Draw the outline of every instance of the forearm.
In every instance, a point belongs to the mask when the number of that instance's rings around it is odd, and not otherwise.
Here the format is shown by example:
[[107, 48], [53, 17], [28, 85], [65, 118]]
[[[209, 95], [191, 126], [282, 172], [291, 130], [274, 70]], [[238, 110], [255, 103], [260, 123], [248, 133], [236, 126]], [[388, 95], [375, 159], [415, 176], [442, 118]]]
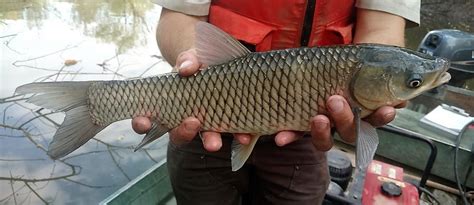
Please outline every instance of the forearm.
[[201, 17], [187, 15], [169, 10], [163, 8], [156, 32], [156, 36], [159, 48], [163, 56], [170, 64], [174, 66], [176, 59], [180, 53], [193, 47], [194, 46], [195, 32], [195, 24], [199, 21], [207, 21], [207, 16]]
[[405, 44], [404, 36], [405, 26], [405, 21], [402, 17], [384, 12], [364, 9], [357, 9], [357, 14], [355, 32], [354, 36], [353, 43], [378, 43], [383, 44], [394, 45], [403, 47]]

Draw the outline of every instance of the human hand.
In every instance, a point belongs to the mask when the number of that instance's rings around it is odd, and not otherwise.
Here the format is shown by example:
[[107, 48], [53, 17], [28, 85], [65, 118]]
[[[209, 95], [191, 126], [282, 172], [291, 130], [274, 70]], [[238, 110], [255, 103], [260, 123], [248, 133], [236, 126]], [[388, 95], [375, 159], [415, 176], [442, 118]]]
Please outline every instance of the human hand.
[[[184, 119], [180, 125], [169, 132], [171, 142], [177, 145], [181, 145], [190, 142], [198, 133], [201, 127], [201, 122], [196, 118], [191, 117]], [[180, 76], [190, 76], [196, 73], [200, 69], [202, 68], [202, 64], [197, 60], [195, 49], [190, 49], [183, 52], [177, 57], [176, 66], [175, 68]], [[204, 147], [208, 151], [217, 151], [222, 147], [222, 142], [220, 133], [207, 131], [201, 133], [201, 137]], [[139, 134], [143, 134], [150, 131], [152, 123], [148, 117], [139, 116], [132, 119], [132, 129]], [[246, 134], [235, 134], [235, 139], [244, 144], [248, 144], [250, 141], [250, 135]]]
[[[320, 151], [327, 151], [333, 146], [333, 142], [331, 134], [331, 127], [334, 126], [336, 130], [343, 140], [350, 143], [355, 142], [356, 138], [356, 129], [354, 121], [354, 116], [351, 108], [346, 100], [341, 96], [335, 95], [328, 98], [327, 103], [328, 111], [328, 115], [318, 115], [312, 118], [310, 122], [311, 124], [311, 133], [313, 145]], [[379, 108], [373, 113], [362, 120], [368, 122], [375, 127], [379, 127], [388, 123], [394, 119], [396, 113], [395, 108], [405, 107], [406, 101], [394, 107], [384, 106]]]
[[[317, 150], [324, 151], [328, 151], [333, 145], [333, 140], [331, 132], [331, 128], [334, 127], [343, 140], [350, 143], [355, 142], [356, 138], [356, 129], [354, 119], [355, 119], [351, 108], [343, 96], [335, 95], [328, 98], [326, 104], [328, 108], [328, 115], [317, 115], [310, 119], [311, 129], [311, 135], [313, 144]], [[367, 117], [363, 119], [375, 127], [379, 127], [388, 123], [394, 119], [396, 113], [395, 108], [405, 107], [406, 101], [394, 107], [388, 106], [383, 106]], [[303, 136], [303, 132], [283, 131], [277, 134], [274, 141], [280, 146], [286, 145], [299, 139]]]
[[[192, 117], [184, 119], [180, 125], [169, 132], [171, 142], [177, 145], [180, 145], [191, 141], [198, 133], [200, 129], [201, 125], [200, 121], [196, 118]], [[197, 58], [195, 49], [189, 49], [179, 54], [177, 58], [175, 66], [173, 70], [178, 72], [179, 75], [184, 77], [192, 75], [196, 73], [200, 69], [202, 65]], [[140, 134], [144, 134], [150, 131], [152, 123], [148, 117], [139, 116], [132, 119], [132, 127], [136, 133]], [[222, 144], [213, 140], [213, 136], [212, 134], [210, 140], [204, 140], [210, 137], [203, 137], [203, 141], [209, 142], [204, 146], [210, 151], [215, 151], [219, 149]]]

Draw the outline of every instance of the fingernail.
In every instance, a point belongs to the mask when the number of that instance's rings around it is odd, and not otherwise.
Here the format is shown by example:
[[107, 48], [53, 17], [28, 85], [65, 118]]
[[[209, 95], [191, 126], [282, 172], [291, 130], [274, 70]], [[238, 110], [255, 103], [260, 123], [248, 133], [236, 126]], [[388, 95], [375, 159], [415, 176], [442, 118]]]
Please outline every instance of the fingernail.
[[216, 150], [216, 152], [219, 148], [220, 150], [221, 144], [219, 141], [215, 141], [210, 144], [210, 148], [213, 150]]
[[384, 122], [387, 123], [393, 119], [395, 115], [395, 112], [388, 112], [390, 113], [386, 113], [383, 117]]
[[179, 70], [184, 69], [188, 69], [190, 65], [191, 66], [193, 63], [193, 62], [189, 60], [187, 60], [182, 63], [181, 64], [179, 67]]
[[337, 113], [341, 112], [343, 109], [344, 104], [343, 104], [342, 100], [338, 99], [336, 99], [332, 100], [329, 104], [329, 107], [332, 112]]
[[244, 144], [248, 144], [250, 141], [250, 137], [242, 137], [242, 139], [241, 139]]
[[279, 146], [283, 146], [287, 144], [288, 139], [289, 138], [285, 136], [281, 136], [278, 141], [277, 145]]

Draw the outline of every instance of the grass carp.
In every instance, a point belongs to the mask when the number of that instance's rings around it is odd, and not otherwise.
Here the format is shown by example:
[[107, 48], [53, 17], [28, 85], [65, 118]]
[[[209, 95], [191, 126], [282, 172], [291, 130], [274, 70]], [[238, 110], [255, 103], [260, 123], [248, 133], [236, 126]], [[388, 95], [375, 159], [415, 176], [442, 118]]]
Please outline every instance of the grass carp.
[[190, 77], [181, 77], [174, 73], [132, 80], [67, 82], [46, 82], [26, 84], [17, 88], [16, 92], [22, 94], [35, 94], [26, 101], [48, 109], [66, 112], [66, 118], [55, 134], [49, 148], [48, 155], [54, 159], [62, 157], [72, 152], [113, 122], [138, 116], [148, 116], [154, 121], [153, 128], [144, 138], [140, 147], [152, 141], [178, 125], [186, 117], [194, 116], [202, 122], [202, 131], [211, 131], [233, 133], [248, 133], [254, 136], [249, 145], [234, 144], [232, 155], [232, 166], [234, 171], [242, 166], [250, 154], [259, 136], [271, 134], [284, 130], [310, 131], [309, 119], [313, 116], [326, 113], [325, 101], [328, 97], [336, 94], [344, 96], [353, 107], [360, 108], [362, 118], [383, 105], [396, 105], [421, 93], [447, 82], [451, 76], [446, 71], [449, 66], [448, 61], [398, 47], [370, 44], [285, 49], [265, 52], [250, 52], [237, 41], [225, 33], [206, 23], [199, 23], [196, 27], [196, 43], [198, 58], [209, 67]]

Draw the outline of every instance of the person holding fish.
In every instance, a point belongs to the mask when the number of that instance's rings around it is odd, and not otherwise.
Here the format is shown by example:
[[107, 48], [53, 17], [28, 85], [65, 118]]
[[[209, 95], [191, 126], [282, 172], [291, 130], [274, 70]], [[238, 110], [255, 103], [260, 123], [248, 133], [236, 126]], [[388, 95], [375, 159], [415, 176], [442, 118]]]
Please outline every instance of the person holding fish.
[[[66, 117], [54, 135], [46, 153], [53, 159], [61, 158], [76, 150], [102, 130], [116, 121], [133, 118], [132, 126], [137, 133], [146, 133], [138, 149], [169, 132], [170, 140], [168, 147], [167, 164], [176, 199], [179, 204], [318, 204], [322, 202], [329, 180], [325, 151], [332, 147], [332, 127], [345, 141], [354, 142], [357, 137], [355, 181], [362, 181], [368, 164], [373, 157], [378, 141], [374, 127], [383, 125], [394, 119], [396, 107], [424, 92], [449, 81], [449, 61], [399, 47], [404, 45], [404, 27], [419, 23], [420, 0], [383, 1], [379, 0], [316, 0], [298, 1], [282, 0], [262, 1], [240, 0], [154, 0], [164, 7], [157, 29], [158, 44], [164, 56], [178, 71], [145, 78], [108, 81], [38, 82], [19, 86], [15, 92], [19, 94], [32, 94], [27, 101], [50, 110], [64, 112]], [[354, 197], [360, 196], [361, 190], [358, 186], [349, 188]]]
[[[29, 96], [27, 102], [55, 111], [64, 112], [66, 116], [54, 135], [47, 152], [51, 159], [61, 158], [76, 150], [113, 122], [133, 118], [132, 126], [136, 132], [146, 134], [136, 150], [169, 132], [170, 140], [168, 147], [167, 164], [176, 199], [179, 204], [317, 204], [322, 202], [329, 180], [325, 151], [332, 147], [331, 127], [335, 129], [348, 143], [356, 140], [356, 170], [353, 181], [363, 181], [365, 171], [375, 152], [378, 140], [374, 126], [386, 124], [394, 118], [396, 107], [426, 91], [445, 83], [450, 80], [448, 60], [390, 45], [404, 46], [404, 29], [407, 24], [418, 23], [420, 2], [416, 0], [390, 1], [368, 0], [317, 0], [300, 1], [278, 0], [268, 1], [232, 0], [155, 0], [164, 7], [157, 29], [158, 44], [164, 57], [176, 67], [179, 71], [143, 78], [106, 81], [63, 81], [30, 83], [17, 87], [16, 93]], [[362, 187], [350, 186], [349, 193], [358, 200]]]
[[[303, 132], [287, 130], [279, 132], [275, 135], [261, 137], [256, 143], [254, 153], [248, 159], [243, 168], [235, 172], [231, 171], [231, 164], [228, 160], [231, 153], [231, 144], [233, 139], [243, 145], [248, 145], [254, 136], [243, 133], [230, 136], [216, 132], [199, 132], [202, 125], [198, 118], [187, 118], [177, 127], [170, 131], [170, 144], [168, 150], [168, 166], [175, 196], [178, 204], [240, 204], [242, 193], [251, 192], [251, 201], [255, 204], [318, 204], [322, 202], [329, 180], [325, 152], [333, 146], [331, 128], [335, 129], [346, 142], [355, 142], [355, 133], [354, 116], [348, 101], [340, 95], [334, 95], [326, 99], [327, 112], [323, 115], [313, 116], [310, 121], [310, 136], [303, 136]], [[200, 21], [207, 21], [233, 36], [252, 51], [263, 51], [296, 47], [340, 44], [375, 43], [404, 46], [404, 27], [419, 24], [420, 0], [387, 1], [369, 0], [327, 1], [323, 0], [293, 1], [278, 0], [269, 2], [244, 0], [234, 1], [227, 0], [211, 1], [155, 0], [163, 9], [157, 30], [157, 41], [162, 54], [177, 70], [181, 76], [191, 76], [207, 65], [203, 65], [196, 53], [195, 42], [195, 24]], [[375, 126], [382, 126], [395, 118], [395, 109], [391, 106], [382, 106], [364, 120]], [[135, 117], [132, 122], [134, 130], [138, 133], [147, 133], [153, 124], [147, 117]], [[249, 187], [249, 179], [253, 180], [253, 186]]]

